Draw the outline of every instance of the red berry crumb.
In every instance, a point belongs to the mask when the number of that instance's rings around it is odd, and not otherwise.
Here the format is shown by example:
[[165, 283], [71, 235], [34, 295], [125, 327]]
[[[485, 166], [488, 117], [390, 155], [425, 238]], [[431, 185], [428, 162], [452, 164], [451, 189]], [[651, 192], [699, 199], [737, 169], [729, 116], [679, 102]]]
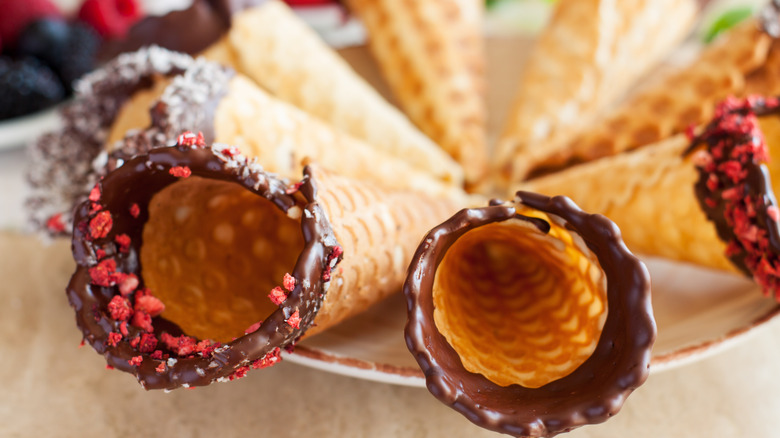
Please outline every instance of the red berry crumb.
[[108, 336], [107, 344], [115, 347], [122, 339], [122, 335], [118, 333], [114, 332], [110, 332]]
[[286, 300], [287, 296], [285, 292], [283, 291], [281, 287], [276, 287], [272, 289], [268, 296], [271, 301], [277, 306], [281, 304]]
[[139, 355], [131, 358], [128, 362], [130, 365], [134, 366], [138, 366], [142, 363], [143, 359], [144, 358], [140, 355]]
[[131, 241], [130, 237], [126, 234], [120, 234], [116, 236], [115, 237], [115, 241], [119, 246], [119, 251], [123, 253], [127, 253], [128, 252]]
[[132, 217], [137, 218], [140, 214], [140, 208], [137, 203], [133, 203], [130, 207], [129, 211]]
[[99, 286], [109, 287], [115, 284], [114, 276], [113, 275], [116, 270], [116, 263], [114, 259], [105, 259], [98, 263], [98, 265], [92, 268], [89, 268], [89, 273], [93, 283]]
[[153, 317], [158, 316], [165, 308], [164, 304], [157, 298], [151, 295], [144, 295], [136, 298], [135, 307], [134, 306], [135, 311], [145, 312], [146, 313]]
[[296, 329], [300, 328], [301, 318], [297, 309], [287, 320], [287, 324]]
[[46, 226], [49, 231], [54, 234], [61, 233], [65, 231], [65, 226], [62, 220], [62, 213], [58, 213], [51, 216], [47, 221]]
[[117, 321], [125, 321], [129, 319], [132, 314], [132, 309], [131, 309], [128, 301], [124, 298], [120, 296], [114, 296], [109, 303], [107, 307], [112, 318]]
[[296, 282], [295, 278], [293, 277], [288, 273], [287, 272], [284, 276], [283, 281], [284, 288], [289, 291], [292, 292], [295, 286]]
[[102, 238], [107, 236], [111, 229], [113, 225], [113, 220], [109, 211], [101, 211], [92, 219], [90, 221], [89, 225], [90, 235], [93, 239], [97, 239]]
[[174, 166], [176, 167], [172, 167], [169, 171], [170, 174], [176, 177], [180, 177], [185, 178], [191, 176], [192, 173], [190, 168], [186, 166]]

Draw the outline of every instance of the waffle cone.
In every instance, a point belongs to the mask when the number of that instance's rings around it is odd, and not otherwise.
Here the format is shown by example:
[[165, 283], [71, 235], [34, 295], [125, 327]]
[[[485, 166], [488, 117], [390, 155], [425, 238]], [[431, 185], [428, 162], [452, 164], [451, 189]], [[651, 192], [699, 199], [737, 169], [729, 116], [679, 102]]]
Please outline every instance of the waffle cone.
[[373, 304], [391, 294], [399, 291], [406, 275], [406, 269], [422, 236], [431, 228], [465, 205], [445, 198], [435, 198], [407, 191], [388, 191], [371, 184], [353, 180], [313, 167], [312, 174], [317, 186], [317, 198], [332, 224], [337, 241], [343, 246], [344, 258], [334, 271], [333, 278], [324, 303], [307, 335], [313, 335], [343, 320], [364, 310]]
[[503, 172], [502, 178], [511, 178], [511, 172], [523, 173], [512, 168], [520, 166], [532, 169], [549, 157], [561, 153], [556, 149], [569, 146], [567, 141], [592, 122], [626, 93], [636, 80], [657, 63], [688, 34], [693, 25], [697, 10], [695, 0], [646, 1], [642, 0], [623, 1], [616, 3], [597, 0], [572, 0], [558, 2], [550, 21], [539, 37], [527, 63], [510, 113], [497, 146], [495, 166]]
[[463, 184], [463, 172], [459, 165], [423, 134], [401, 113], [385, 100], [340, 57], [323, 42], [280, 1], [271, 1], [235, 14], [227, 36], [205, 51], [204, 55], [217, 61], [228, 63], [263, 87], [276, 97], [291, 104], [386, 153], [407, 161], [413, 166], [449, 183]]
[[[238, 146], [244, 155], [257, 158], [266, 170], [294, 179], [301, 174], [304, 160], [313, 161], [332, 171], [351, 178], [373, 182], [381, 186], [396, 189], [411, 189], [437, 196], [457, 197], [464, 196], [460, 188], [442, 181], [396, 157], [335, 129], [295, 107], [271, 96], [242, 75], [229, 77], [222, 68], [210, 63], [201, 62], [171, 82], [159, 78], [153, 87], [137, 92], [125, 105], [115, 120], [108, 144], [112, 145], [129, 131], [146, 127], [164, 131], [164, 137], [171, 138], [178, 136], [182, 131], [202, 131], [213, 132], [215, 142]], [[208, 99], [202, 102], [187, 102], [187, 96], [200, 95], [197, 91], [207, 82], [212, 83], [226, 81], [222, 88], [213, 92], [217, 104]], [[201, 119], [179, 120], [175, 117], [187, 111], [204, 114]], [[209, 115], [209, 108], [213, 104], [215, 109]]]
[[[770, 36], [760, 29], [757, 20], [749, 20], [733, 29], [702, 51], [699, 57], [689, 65], [666, 75], [628, 99], [612, 111], [594, 127], [576, 136], [555, 155], [549, 155], [548, 159], [535, 165], [539, 168], [559, 168], [571, 163], [587, 161], [648, 145], [681, 132], [691, 125], [699, 125], [711, 119], [716, 103], [730, 96], [744, 96], [758, 92], [767, 95], [780, 93], [780, 84], [777, 73], [780, 68], [780, 49]], [[515, 175], [515, 179], [523, 178], [535, 169], [528, 167]]]
[[663, 257], [717, 269], [735, 271], [734, 267], [725, 255], [726, 245], [717, 236], [715, 227], [700, 208], [694, 190], [698, 175], [691, 158], [682, 156], [690, 143], [685, 135], [680, 134], [642, 149], [586, 163], [546, 176], [529, 181], [527, 189], [551, 195], [564, 195], [571, 198], [587, 211], [607, 216], [620, 227], [625, 243], [634, 251], [648, 255]]
[[484, 60], [480, 26], [481, 8], [477, 1], [434, 0], [399, 3], [387, 0], [353, 0], [349, 3], [368, 29], [371, 49], [384, 75], [404, 110], [420, 129], [440, 145], [463, 166], [468, 181], [474, 182], [484, 174], [487, 161], [486, 132], [486, 108], [484, 98]]

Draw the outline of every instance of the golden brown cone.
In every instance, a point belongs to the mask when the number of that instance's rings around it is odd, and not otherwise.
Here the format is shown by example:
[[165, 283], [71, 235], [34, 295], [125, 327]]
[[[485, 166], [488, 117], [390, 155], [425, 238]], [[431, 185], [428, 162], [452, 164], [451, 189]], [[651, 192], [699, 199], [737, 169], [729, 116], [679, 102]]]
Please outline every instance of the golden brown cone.
[[568, 146], [568, 141], [624, 95], [637, 79], [667, 55], [692, 29], [698, 9], [695, 0], [562, 0], [557, 3], [550, 21], [539, 37], [524, 70], [515, 99], [497, 146], [495, 165], [502, 178], [521, 177], [525, 168], [532, 170], [541, 162], [561, 152], [556, 149]]
[[[290, 178], [298, 178], [301, 174], [304, 159], [308, 159], [342, 175], [362, 180], [372, 181], [384, 187], [396, 189], [411, 189], [437, 196], [444, 196], [456, 199], [466, 196], [461, 188], [444, 182], [394, 156], [339, 131], [293, 106], [274, 98], [243, 76], [237, 75], [230, 80], [227, 92], [218, 103], [213, 118], [215, 142], [238, 146], [245, 155], [258, 158], [266, 170]], [[138, 92], [125, 104], [115, 121], [107, 145], [113, 145], [115, 140], [123, 138], [128, 129], [144, 129], [152, 122], [148, 110], [163, 93], [178, 94], [187, 94], [188, 81], [174, 81], [163, 87], [158, 86]], [[158, 79], [157, 84], [168, 84], [163, 79]], [[187, 130], [197, 130], [195, 126]]]
[[[541, 168], [559, 168], [572, 163], [587, 161], [648, 145], [681, 132], [690, 126], [704, 123], [712, 117], [716, 103], [729, 96], [743, 96], [758, 92], [767, 95], [780, 93], [780, 82], [776, 74], [780, 68], [780, 46], [767, 34], [760, 29], [758, 21], [751, 19], [735, 27], [701, 52], [700, 56], [689, 65], [663, 77], [625, 101], [611, 112], [595, 126], [572, 139], [566, 147], [560, 148], [560, 153], [536, 164]], [[528, 167], [515, 172], [514, 181], [525, 178], [532, 169]]]
[[487, 163], [484, 49], [481, 33], [482, 0], [429, 0], [423, 1], [351, 0], [350, 5], [366, 26], [369, 34], [370, 47], [385, 77], [404, 110], [420, 129], [440, 145], [463, 166], [468, 182], [476, 182], [485, 173]]
[[343, 261], [334, 269], [333, 277], [324, 303], [307, 335], [313, 335], [343, 320], [364, 310], [374, 303], [400, 290], [411, 258], [425, 233], [460, 209], [469, 206], [450, 199], [432, 197], [408, 191], [386, 190], [372, 184], [346, 178], [312, 165], [313, 176], [316, 182], [318, 202], [322, 205], [333, 227], [336, 238], [344, 250]]
[[694, 192], [694, 184], [699, 177], [691, 157], [682, 156], [690, 143], [683, 133], [647, 147], [637, 150], [583, 164], [546, 176], [529, 181], [523, 188], [549, 195], [569, 195], [584, 211], [606, 215], [620, 227], [624, 241], [631, 250], [642, 254], [662, 257], [722, 270], [737, 271], [725, 255], [726, 245], [716, 235], [715, 226], [705, 217]]
[[385, 100], [336, 53], [329, 47], [282, 2], [274, 0], [234, 15], [228, 35], [202, 54], [212, 59], [228, 64], [252, 79], [276, 97], [291, 104], [388, 154], [398, 157], [444, 181], [459, 185], [463, 184], [463, 169], [430, 139], [421, 133], [400, 111]]

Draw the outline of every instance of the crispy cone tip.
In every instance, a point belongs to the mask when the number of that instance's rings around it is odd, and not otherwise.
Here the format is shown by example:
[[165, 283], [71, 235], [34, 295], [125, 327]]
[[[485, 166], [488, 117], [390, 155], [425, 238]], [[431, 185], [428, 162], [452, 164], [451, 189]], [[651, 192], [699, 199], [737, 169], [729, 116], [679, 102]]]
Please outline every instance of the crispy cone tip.
[[[477, 424], [499, 432], [525, 436], [550, 436], [583, 424], [602, 422], [619, 409], [626, 396], [646, 379], [655, 330], [649, 295], [649, 275], [643, 264], [627, 250], [615, 225], [604, 217], [586, 214], [565, 197], [550, 198], [520, 191], [516, 203], [492, 203], [490, 207], [463, 210], [427, 234], [411, 263], [404, 288], [409, 308], [406, 336], [408, 345], [426, 375], [427, 384], [432, 393]], [[584, 413], [598, 406], [602, 416]]]

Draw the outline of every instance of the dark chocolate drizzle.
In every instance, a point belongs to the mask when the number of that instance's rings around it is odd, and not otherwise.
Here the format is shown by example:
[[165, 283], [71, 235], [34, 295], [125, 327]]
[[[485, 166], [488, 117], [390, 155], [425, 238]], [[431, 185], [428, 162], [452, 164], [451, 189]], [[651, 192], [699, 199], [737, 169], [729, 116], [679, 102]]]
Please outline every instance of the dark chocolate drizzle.
[[768, 210], [778, 206], [771, 184], [771, 176], [765, 162], [770, 159], [765, 139], [758, 125], [758, 117], [780, 115], [780, 103], [777, 98], [766, 98], [754, 96], [744, 99], [728, 99], [718, 105], [715, 117], [691, 143], [684, 155], [689, 155], [696, 151], [706, 152], [707, 161], [697, 164], [699, 178], [693, 187], [700, 206], [709, 220], [714, 224], [719, 238], [728, 245], [726, 254], [733, 264], [746, 275], [755, 279], [766, 294], [776, 295], [780, 285], [780, 276], [776, 273], [780, 263], [780, 224], [769, 216]]
[[650, 299], [650, 277], [645, 265], [631, 254], [622, 241], [618, 227], [604, 216], [587, 214], [566, 197], [549, 197], [527, 192], [518, 192], [516, 205], [522, 205], [557, 216], [566, 221], [567, 228], [579, 234], [598, 259], [607, 280], [607, 318], [594, 353], [571, 374], [535, 389], [514, 385], [502, 387], [483, 376], [466, 370], [456, 352], [437, 329], [433, 317], [434, 309], [432, 291], [437, 268], [452, 244], [468, 231], [492, 223], [506, 221], [517, 216], [517, 206], [492, 204], [485, 208], [464, 209], [427, 234], [412, 260], [404, 287], [408, 308], [408, 320], [405, 330], [406, 342], [425, 375], [427, 387], [432, 394], [479, 426], [495, 431], [516, 436], [552, 436], [582, 425], [603, 422], [619, 411], [626, 397], [646, 380], [656, 331]]
[[246, 9], [264, 4], [267, 0], [196, 0], [186, 9], [173, 11], [161, 16], [147, 16], [132, 26], [126, 38], [106, 41], [100, 51], [99, 58], [105, 60], [112, 59], [120, 53], [134, 51], [148, 45], [158, 45], [165, 48], [194, 55], [201, 52], [219, 40], [229, 30], [233, 15]]
[[[172, 389], [184, 386], [202, 386], [217, 380], [227, 379], [240, 369], [294, 343], [312, 323], [322, 303], [329, 282], [323, 280], [323, 273], [328, 271], [335, 258], [333, 251], [337, 243], [328, 219], [316, 200], [316, 187], [307, 168], [299, 190], [289, 195], [287, 182], [262, 170], [260, 166], [226, 147], [178, 146], [160, 147], [129, 160], [97, 183], [102, 193], [98, 202], [84, 201], [76, 210], [72, 249], [78, 266], [67, 288], [67, 296], [76, 313], [77, 324], [84, 334], [85, 341], [106, 358], [110, 366], [134, 374], [145, 389]], [[168, 351], [175, 360], [159, 360], [139, 351], [128, 340], [141, 334], [141, 328], [130, 327], [130, 333], [113, 347], [109, 341], [109, 333], [120, 333], [120, 323], [112, 318], [107, 306], [112, 297], [119, 294], [116, 286], [106, 287], [94, 284], [88, 270], [98, 264], [98, 249], [102, 250], [117, 262], [117, 272], [136, 274], [140, 281], [140, 288], [144, 287], [139, 257], [144, 225], [148, 218], [148, 204], [156, 193], [179, 179], [168, 172], [174, 166], [187, 166], [195, 176], [239, 184], [258, 196], [265, 197], [284, 212], [296, 206], [302, 209], [301, 226], [305, 244], [292, 273], [297, 281], [294, 289], [280, 307], [265, 319], [257, 330], [218, 347], [211, 353], [179, 357]], [[106, 237], [94, 239], [89, 234], [89, 221], [96, 215], [96, 208], [112, 213], [113, 225]], [[118, 251], [113, 239], [122, 233], [130, 237], [131, 245], [127, 253]], [[158, 317], [153, 320], [155, 331], [172, 328], [173, 324]], [[301, 318], [300, 328], [294, 328], [285, 321], [297, 310]], [[140, 214], [135, 218], [129, 212], [133, 203], [140, 207]], [[131, 358], [142, 357], [140, 365], [131, 365]], [[156, 369], [163, 363], [167, 364], [163, 372]], [[177, 303], [164, 303], [173, 307]]]

